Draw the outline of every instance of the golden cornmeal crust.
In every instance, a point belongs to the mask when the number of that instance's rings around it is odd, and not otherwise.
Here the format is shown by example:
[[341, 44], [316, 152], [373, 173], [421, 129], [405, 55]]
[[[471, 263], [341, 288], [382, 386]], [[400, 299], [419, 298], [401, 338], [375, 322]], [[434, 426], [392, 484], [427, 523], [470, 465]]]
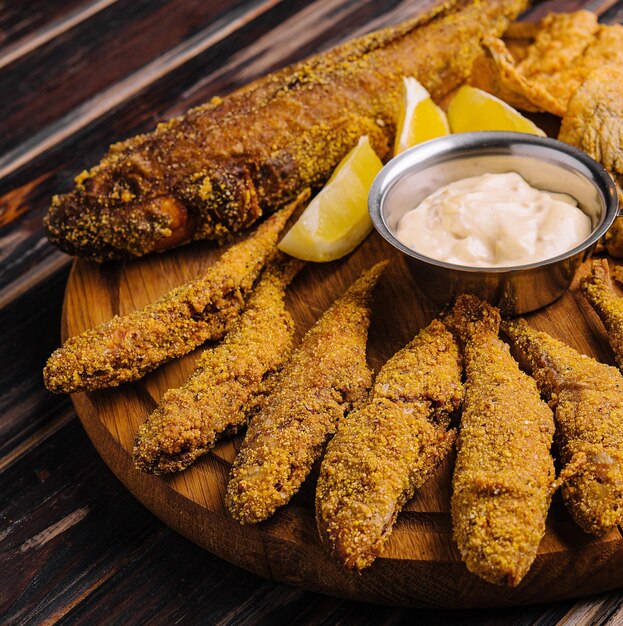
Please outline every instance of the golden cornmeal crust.
[[387, 362], [377, 376], [370, 403], [340, 422], [336, 435], [329, 443], [321, 465], [316, 494], [316, 517], [320, 536], [333, 555], [347, 568], [358, 570], [368, 567], [381, 552], [390, 535], [398, 513], [418, 488], [422, 486], [446, 455], [455, 440], [456, 430], [448, 430], [449, 414], [458, 408], [462, 399], [462, 368], [457, 343], [440, 321], [434, 321], [410, 343]]
[[239, 316], [246, 296], [269, 256], [275, 252], [278, 236], [294, 209], [310, 195], [305, 192], [293, 203], [261, 224], [254, 233], [241, 242], [231, 247], [200, 277], [167, 293], [154, 303], [123, 316], [116, 316], [109, 321], [69, 339], [51, 355], [43, 371], [45, 385], [51, 392], [70, 393], [116, 386], [124, 382], [136, 380], [165, 362], [188, 353], [206, 341], [221, 339]]
[[320, 187], [362, 135], [368, 135], [380, 158], [388, 154], [395, 133], [404, 76], [416, 76], [437, 100], [461, 84], [468, 77], [474, 59], [481, 54], [480, 42], [485, 34], [501, 34], [507, 26], [528, 4], [527, 0], [444, 0], [416, 19], [359, 38], [266, 77], [222, 99], [218, 98], [160, 126], [156, 130], [113, 145], [100, 164], [77, 176], [74, 191], [54, 198], [44, 221], [46, 236], [64, 251], [96, 260], [131, 257], [179, 245], [194, 239], [219, 238], [249, 226], [261, 216], [292, 200], [304, 187]]
[[600, 363], [542, 332], [537, 332], [522, 320], [505, 324], [504, 331], [513, 341], [514, 347], [526, 362], [541, 390], [555, 409], [556, 438], [563, 467], [561, 477], [563, 498], [573, 518], [586, 532], [601, 535], [623, 521], [623, 378], [617, 368]]
[[518, 364], [510, 355], [508, 346], [498, 338], [500, 319], [498, 310], [472, 296], [464, 295], [459, 297], [448, 321], [464, 345], [464, 360], [466, 371], [465, 393], [453, 480], [451, 507], [454, 537], [468, 570], [492, 583], [516, 586], [528, 571], [535, 557], [543, 534], [554, 481], [554, 466], [550, 451], [554, 430], [553, 413], [541, 399], [535, 381], [520, 370]]
[[618, 365], [623, 369], [623, 299], [618, 296], [612, 288], [608, 263], [607, 259], [593, 260], [590, 275], [581, 282], [581, 288], [583, 293], [597, 313], [607, 331], [608, 339]]
[[273, 392], [265, 401], [260, 411], [251, 421], [244, 441], [232, 468], [226, 496], [226, 505], [233, 518], [242, 523], [260, 522], [273, 514], [278, 507], [285, 505], [301, 486], [315, 462], [322, 454], [326, 440], [335, 432], [338, 422], [348, 411], [362, 402], [370, 389], [372, 374], [366, 364], [366, 344], [371, 311], [369, 305], [373, 288], [385, 266], [383, 262], [366, 271], [323, 315], [304, 337], [300, 345], [279, 375]]
[[304, 263], [279, 255], [269, 265], [251, 294], [244, 311], [223, 342], [215, 348], [206, 350], [199, 358], [195, 372], [183, 387], [166, 391], [157, 409], [139, 429], [133, 451], [134, 464], [138, 469], [156, 474], [181, 471], [207, 452], [221, 434], [235, 432], [246, 424], [250, 415], [270, 390], [275, 374], [287, 359], [293, 346], [294, 323], [284, 304], [285, 288]]

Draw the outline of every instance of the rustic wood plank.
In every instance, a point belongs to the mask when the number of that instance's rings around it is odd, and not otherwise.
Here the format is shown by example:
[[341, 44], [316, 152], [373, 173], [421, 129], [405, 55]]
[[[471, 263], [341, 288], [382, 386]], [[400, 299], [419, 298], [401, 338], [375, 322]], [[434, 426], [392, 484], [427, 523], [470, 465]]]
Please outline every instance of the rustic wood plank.
[[0, 46], [2, 53], [16, 44], [23, 43], [29, 38], [40, 36], [41, 32], [53, 24], [65, 21], [75, 14], [87, 11], [91, 11], [93, 6], [99, 4], [99, 0], [57, 0], [53, 3], [46, 0], [32, 0], [28, 2], [4, 2], [0, 4]]

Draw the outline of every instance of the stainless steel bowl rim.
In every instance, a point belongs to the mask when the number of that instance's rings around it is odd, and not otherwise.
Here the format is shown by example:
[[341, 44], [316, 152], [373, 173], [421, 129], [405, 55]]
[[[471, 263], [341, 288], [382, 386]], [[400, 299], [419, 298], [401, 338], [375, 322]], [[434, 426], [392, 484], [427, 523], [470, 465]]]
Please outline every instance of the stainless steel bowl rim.
[[[374, 226], [384, 239], [407, 255], [433, 265], [449, 269], [473, 273], [506, 273], [532, 269], [567, 259], [587, 249], [603, 236], [618, 215], [618, 197], [614, 182], [603, 166], [582, 151], [568, 144], [552, 138], [515, 132], [487, 131], [452, 134], [425, 142], [407, 150], [390, 160], [375, 178], [371, 187], [368, 198], [369, 213]], [[483, 154], [493, 154], [497, 150], [526, 145], [544, 149], [551, 155], [561, 152], [581, 163], [591, 174], [593, 181], [603, 194], [606, 205], [606, 215], [602, 222], [591, 234], [588, 238], [573, 248], [559, 255], [528, 264], [498, 267], [482, 266], [471, 266], [451, 263], [423, 255], [403, 244], [385, 223], [383, 211], [383, 203], [387, 193], [395, 182], [408, 173], [409, 169], [423, 163], [429, 158], [444, 154], [456, 153], [457, 157], [468, 151], [477, 151]]]

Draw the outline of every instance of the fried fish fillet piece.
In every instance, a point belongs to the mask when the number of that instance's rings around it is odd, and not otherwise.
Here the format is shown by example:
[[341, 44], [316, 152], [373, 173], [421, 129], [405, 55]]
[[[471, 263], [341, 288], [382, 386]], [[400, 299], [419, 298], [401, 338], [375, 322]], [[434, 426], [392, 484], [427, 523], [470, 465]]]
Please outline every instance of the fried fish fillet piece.
[[279, 255], [269, 264], [249, 297], [246, 307], [237, 322], [221, 344], [204, 352], [198, 360], [196, 369], [191, 378], [180, 388], [167, 390], [156, 409], [139, 429], [132, 452], [136, 469], [156, 474], [181, 471], [208, 452], [223, 433], [232, 434], [246, 425], [250, 416], [269, 392], [274, 382], [274, 374], [281, 369], [293, 348], [294, 323], [284, 304], [285, 291], [288, 284], [303, 265], [301, 261]]
[[600, 25], [594, 13], [584, 10], [571, 13], [552, 13], [542, 19], [536, 30], [522, 29], [508, 34], [521, 37], [532, 36], [533, 40], [520, 54], [518, 45], [512, 48], [513, 52], [521, 60], [516, 60], [504, 41], [493, 35], [484, 39], [483, 44], [485, 54], [474, 67], [471, 83], [496, 95], [512, 106], [528, 111], [546, 111], [559, 116], [565, 115], [570, 97], [591, 72], [607, 65], [619, 67], [623, 64], [623, 25]]
[[269, 257], [276, 252], [276, 246], [279, 235], [293, 211], [310, 196], [306, 191], [295, 201], [258, 226], [255, 232], [243, 241], [230, 247], [203, 275], [165, 294], [155, 302], [142, 309], [112, 319], [69, 339], [50, 356], [43, 372], [46, 388], [57, 393], [69, 393], [117, 386], [122, 383], [139, 379], [148, 372], [168, 361], [188, 353], [208, 340], [220, 340], [236, 321], [244, 305], [245, 298]]
[[[615, 182], [620, 206], [623, 206], [623, 70], [620, 66], [607, 65], [591, 72], [586, 79], [571, 95], [566, 112], [563, 118], [558, 139], [579, 148], [601, 164], [609, 173]], [[606, 247], [609, 254], [615, 257], [623, 257], [623, 219], [617, 218], [604, 237]], [[622, 36], [619, 46], [623, 47]]]
[[44, 221], [46, 236], [64, 251], [98, 261], [138, 256], [199, 239], [219, 238], [253, 224], [260, 216], [292, 200], [304, 187], [320, 187], [361, 136], [367, 134], [380, 157], [387, 155], [393, 142], [402, 92], [402, 76], [414, 75], [437, 100], [459, 86], [469, 74], [484, 34], [500, 34], [527, 5], [528, 0], [443, 0], [418, 17], [397, 26], [366, 35], [263, 78], [223, 99], [218, 98], [160, 126], [154, 131], [114, 145], [99, 164], [77, 176], [74, 191], [54, 198]]
[[366, 363], [366, 344], [371, 310], [369, 305], [373, 288], [385, 267], [384, 261], [367, 270], [323, 315], [304, 337], [300, 345], [280, 373], [273, 392], [265, 401], [260, 411], [251, 421], [239, 453], [233, 465], [227, 489], [226, 505], [233, 518], [244, 524], [260, 522], [270, 516], [297, 492], [314, 464], [321, 456], [327, 439], [334, 434], [339, 421], [350, 410], [363, 402], [371, 385], [372, 374]]
[[321, 539], [336, 559], [349, 569], [360, 570], [369, 566], [381, 552], [390, 535], [397, 516], [404, 505], [428, 479], [450, 450], [456, 437], [455, 429], [448, 430], [450, 414], [458, 408], [462, 399], [462, 365], [457, 343], [441, 322], [434, 321], [383, 366], [377, 377], [370, 402], [340, 422], [336, 435], [329, 443], [321, 465], [316, 494], [316, 519]]
[[563, 498], [571, 515], [584, 531], [597, 535], [603, 534], [623, 521], [623, 378], [617, 369], [580, 354], [570, 347], [545, 333], [534, 330], [523, 320], [506, 323], [504, 329], [535, 378], [539, 387], [555, 409], [556, 437], [563, 466], [561, 477]]
[[536, 555], [543, 534], [554, 483], [554, 465], [550, 451], [554, 430], [553, 412], [541, 399], [535, 381], [520, 370], [517, 362], [511, 357], [508, 346], [498, 338], [500, 315], [497, 309], [471, 295], [462, 295], [458, 299], [447, 321], [462, 342], [466, 376], [464, 402], [457, 447], [457, 458], [454, 472], [451, 505], [453, 533], [463, 560], [471, 572], [492, 583], [513, 586], [518, 585], [529, 569]]
[[609, 341], [619, 368], [623, 370], [623, 299], [616, 294], [611, 285], [609, 267], [607, 259], [592, 260], [591, 272], [580, 284], [583, 293], [598, 315], [606, 329]]

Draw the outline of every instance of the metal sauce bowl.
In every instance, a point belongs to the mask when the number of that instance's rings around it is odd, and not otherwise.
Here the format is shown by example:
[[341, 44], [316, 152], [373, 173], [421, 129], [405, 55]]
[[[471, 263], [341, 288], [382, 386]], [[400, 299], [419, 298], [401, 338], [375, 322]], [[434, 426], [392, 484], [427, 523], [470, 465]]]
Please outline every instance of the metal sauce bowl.
[[[596, 242], [609, 228], [618, 214], [618, 201], [615, 185], [604, 168], [580, 150], [553, 139], [513, 132], [473, 132], [450, 135], [415, 146], [391, 160], [375, 178], [368, 197], [370, 215], [375, 228], [389, 243], [406, 255], [420, 289], [438, 305], [446, 305], [460, 293], [473, 293], [499, 307], [508, 315], [521, 314], [538, 309], [554, 301], [567, 290], [580, 264], [590, 256]], [[442, 186], [463, 178], [489, 173], [501, 173], [518, 172], [532, 186], [542, 190], [569, 194], [577, 200], [580, 208], [591, 218], [592, 232], [587, 239], [569, 251], [544, 261], [511, 267], [479, 267], [458, 265], [430, 258], [407, 247], [394, 236], [398, 222], [406, 212], [414, 208], [427, 196]]]

